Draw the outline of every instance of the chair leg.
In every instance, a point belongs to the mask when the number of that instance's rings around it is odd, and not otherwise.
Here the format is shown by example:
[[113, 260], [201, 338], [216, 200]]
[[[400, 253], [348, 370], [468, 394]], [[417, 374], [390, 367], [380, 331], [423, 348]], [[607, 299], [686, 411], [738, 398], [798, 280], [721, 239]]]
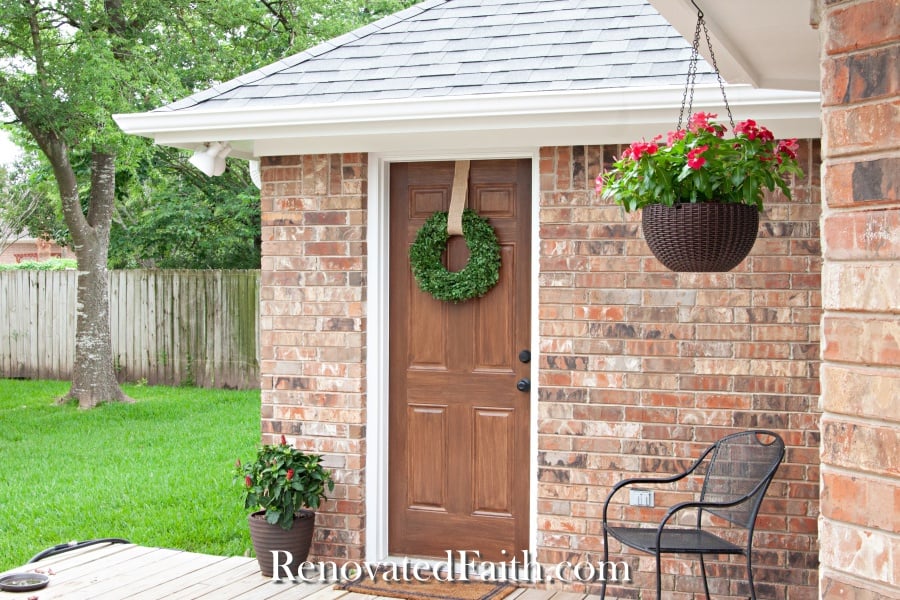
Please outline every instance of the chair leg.
[[658, 547], [655, 554], [656, 562], [656, 600], [662, 600], [661, 589], [661, 577], [660, 552]]
[[605, 522], [603, 527], [604, 547], [604, 556], [602, 566], [603, 571], [602, 575], [601, 600], [605, 600], [606, 590], [607, 586], [606, 571], [606, 566], [608, 563], [609, 552], [608, 549], [608, 536], [605, 524]]
[[753, 578], [752, 565], [752, 552], [747, 552], [747, 569], [748, 581], [752, 600], [756, 600], [755, 587]]
[[701, 552], [700, 556], [701, 572], [702, 572], [705, 594], [707, 600], [710, 600], [710, 596], [707, 579], [707, 575], [705, 567], [704, 555]]

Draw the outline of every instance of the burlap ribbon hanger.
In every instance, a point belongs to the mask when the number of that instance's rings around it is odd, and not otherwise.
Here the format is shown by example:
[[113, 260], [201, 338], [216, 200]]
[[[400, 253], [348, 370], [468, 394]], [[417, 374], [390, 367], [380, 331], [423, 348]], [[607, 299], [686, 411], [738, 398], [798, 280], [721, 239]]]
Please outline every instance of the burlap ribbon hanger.
[[467, 203], [468, 181], [470, 166], [470, 160], [460, 160], [455, 162], [455, 171], [450, 204], [448, 215], [448, 224], [447, 228], [449, 236], [458, 235], [463, 235], [462, 220], [462, 215]]

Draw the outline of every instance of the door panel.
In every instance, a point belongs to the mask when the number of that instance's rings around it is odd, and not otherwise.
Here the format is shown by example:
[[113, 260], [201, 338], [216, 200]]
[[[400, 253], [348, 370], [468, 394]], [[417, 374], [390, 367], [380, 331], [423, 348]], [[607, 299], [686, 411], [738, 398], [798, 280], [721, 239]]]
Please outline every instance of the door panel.
[[408, 480], [407, 505], [416, 509], [437, 510], [445, 510], [448, 484], [445, 477], [436, 477], [435, 474], [444, 474], [444, 466], [447, 462], [448, 415], [446, 406], [433, 405], [418, 405], [412, 404], [408, 406], [407, 436], [410, 452], [418, 460], [408, 461]]
[[511, 517], [513, 512], [513, 479], [508, 469], [503, 468], [513, 460], [515, 447], [515, 433], [514, 412], [509, 410], [498, 410], [476, 409], [474, 416], [474, 454], [476, 458], [473, 468], [474, 504], [473, 509], [478, 514]]
[[[447, 550], [478, 550], [484, 560], [505, 560], [528, 547], [530, 395], [516, 390], [516, 381], [529, 375], [529, 366], [516, 358], [530, 343], [530, 304], [531, 164], [529, 160], [472, 161], [471, 165], [468, 206], [489, 220], [501, 242], [500, 282], [482, 298], [456, 304], [438, 301], [420, 290], [410, 272], [408, 250], [419, 228], [436, 210], [448, 211], [454, 171], [453, 162], [403, 163], [391, 165], [390, 387], [389, 552], [396, 555], [444, 557]], [[469, 253], [461, 236], [453, 236], [444, 257], [452, 271], [464, 268]]]

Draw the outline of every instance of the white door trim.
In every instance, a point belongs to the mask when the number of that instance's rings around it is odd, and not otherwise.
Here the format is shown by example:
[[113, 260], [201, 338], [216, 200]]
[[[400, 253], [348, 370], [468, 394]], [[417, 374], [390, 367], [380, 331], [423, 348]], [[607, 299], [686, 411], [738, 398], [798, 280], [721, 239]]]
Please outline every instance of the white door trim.
[[[367, 238], [367, 313], [366, 406], [367, 410], [365, 488], [365, 561], [370, 562], [388, 561], [388, 479], [391, 470], [388, 463], [389, 423], [388, 399], [389, 395], [389, 271], [390, 253], [389, 218], [390, 164], [396, 162], [529, 158], [532, 162], [531, 323], [531, 380], [537, 383], [539, 358], [538, 312], [540, 160], [538, 148], [517, 148], [499, 150], [453, 151], [434, 153], [401, 153], [369, 154], [368, 167]], [[536, 549], [537, 517], [537, 411], [538, 386], [533, 384], [530, 395], [531, 407], [529, 485], [529, 549], [533, 555]]]

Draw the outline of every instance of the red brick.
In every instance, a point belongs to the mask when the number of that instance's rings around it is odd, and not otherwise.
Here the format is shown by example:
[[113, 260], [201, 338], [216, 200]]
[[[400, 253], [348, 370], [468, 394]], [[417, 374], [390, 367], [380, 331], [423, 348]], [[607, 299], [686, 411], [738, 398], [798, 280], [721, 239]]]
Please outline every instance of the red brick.
[[826, 364], [822, 370], [822, 380], [826, 392], [823, 397], [823, 409], [829, 412], [868, 418], [881, 419], [900, 423], [900, 404], [897, 400], [897, 390], [900, 390], [900, 373], [885, 370], [881, 368], [870, 368], [854, 365]]
[[840, 104], [856, 103], [860, 101], [886, 98], [900, 88], [900, 61], [898, 57], [900, 46], [895, 45], [885, 48], [880, 48], [866, 52], [859, 52], [827, 59], [823, 63], [823, 106], [830, 106]]
[[900, 260], [900, 238], [897, 234], [900, 229], [900, 209], [848, 212], [835, 212], [824, 219], [823, 237], [826, 257], [832, 260]]
[[885, 426], [866, 426], [829, 417], [822, 420], [822, 459], [824, 463], [881, 475], [897, 477], [900, 473], [900, 453], [896, 452], [900, 445], [900, 428]]
[[886, 600], [889, 596], [884, 595], [879, 591], [861, 587], [858, 580], [848, 581], [842, 581], [836, 578], [836, 574], [830, 571], [825, 574], [823, 573], [820, 600], [846, 600], [851, 597], [854, 600]]
[[828, 11], [825, 41], [825, 52], [830, 55], [878, 46], [900, 40], [900, 21], [897, 17], [897, 6], [895, 0], [869, 0], [835, 8]]
[[873, 317], [863, 321], [850, 316], [826, 315], [823, 320], [824, 341], [823, 356], [825, 360], [839, 362], [857, 362], [869, 365], [878, 364], [892, 366], [900, 366], [900, 323], [896, 319]]
[[823, 516], [835, 520], [893, 532], [897, 525], [897, 516], [900, 512], [900, 484], [891, 484], [879, 479], [874, 479], [861, 475], [850, 475], [828, 471], [823, 473], [823, 495], [822, 500]]
[[826, 157], [836, 157], [864, 152], [872, 152], [880, 150], [889, 150], [895, 147], [896, 140], [900, 138], [900, 99], [891, 102], [829, 109], [824, 112], [824, 127], [829, 133], [827, 144], [824, 149]]

